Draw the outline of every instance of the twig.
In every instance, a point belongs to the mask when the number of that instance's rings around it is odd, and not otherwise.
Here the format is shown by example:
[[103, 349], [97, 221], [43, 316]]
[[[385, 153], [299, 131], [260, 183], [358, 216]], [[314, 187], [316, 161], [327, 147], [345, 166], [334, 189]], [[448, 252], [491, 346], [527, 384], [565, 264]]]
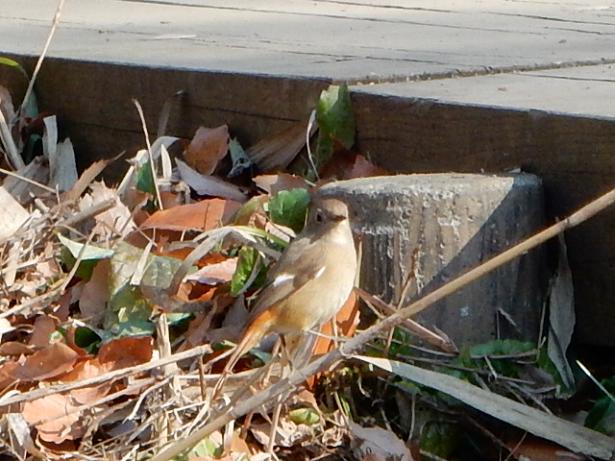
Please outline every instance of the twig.
[[42, 189], [48, 192], [55, 194], [56, 190], [55, 189], [43, 184], [26, 177], [15, 172], [10, 171], [2, 168], [0, 168], [0, 173], [2, 173], [33, 185]]
[[23, 115], [24, 110], [33, 91], [33, 88], [44, 59], [46, 55], [56, 30], [59, 23], [61, 13], [65, 0], [59, 0], [58, 6], [55, 13], [50, 31], [40, 56], [39, 57], [34, 70], [24, 97], [20, 110], [20, 114]]
[[615, 397], [596, 379], [589, 370], [578, 360], [576, 360], [577, 365], [581, 368], [581, 369], [592, 381], [605, 395], [609, 397], [611, 401], [615, 402]]
[[113, 198], [110, 198], [95, 204], [71, 216], [56, 223], [54, 227], [70, 227], [82, 221], [95, 216], [108, 210], [114, 207], [117, 201]]
[[564, 220], [553, 225], [481, 264], [407, 306], [361, 333], [342, 345], [339, 349], [335, 349], [302, 368], [295, 371], [287, 378], [279, 381], [268, 388], [241, 402], [185, 438], [174, 443], [153, 457], [150, 461], [166, 461], [194, 445], [212, 432], [219, 429], [231, 421], [246, 414], [254, 409], [297, 386], [311, 376], [326, 369], [345, 357], [357, 351], [366, 343], [390, 328], [400, 324], [403, 320], [421, 311], [501, 266], [524, 254], [553, 237], [583, 222], [611, 205], [615, 202], [615, 188], [607, 193], [590, 202]]
[[[421, 339], [430, 344], [437, 347], [446, 352], [450, 353], [454, 353], [458, 352], [456, 347], [453, 344], [417, 322], [410, 319], [407, 319], [402, 322], [402, 326]], [[395, 313], [398, 309], [360, 288], [356, 287], [355, 292], [369, 305], [373, 303], [374, 307], [388, 315]]]
[[142, 108], [138, 100], [134, 99], [133, 98], [133, 102], [137, 109], [139, 115], [143, 130], [148, 154], [148, 158], [150, 166], [153, 179], [154, 187], [158, 204], [158, 209], [163, 211], [163, 204], [161, 198], [160, 191], [158, 185], [155, 165], [148, 132], [147, 127]]
[[[149, 362], [131, 367], [116, 370], [83, 380], [49, 386], [50, 387], [36, 389], [15, 395], [10, 395], [0, 398], [0, 407], [8, 405], [37, 399], [49, 395], [102, 383], [107, 381], [111, 381], [127, 377], [131, 375], [147, 371], [187, 359], [201, 355], [210, 351], [210, 345], [204, 345], [173, 355], [170, 357]], [[212, 382], [218, 379], [220, 375], [213, 375], [208, 377]]]
[[0, 139], [6, 151], [9, 160], [15, 169], [20, 169], [26, 166], [20, 154], [11, 133], [11, 129], [8, 124], [1, 110], [0, 113]]

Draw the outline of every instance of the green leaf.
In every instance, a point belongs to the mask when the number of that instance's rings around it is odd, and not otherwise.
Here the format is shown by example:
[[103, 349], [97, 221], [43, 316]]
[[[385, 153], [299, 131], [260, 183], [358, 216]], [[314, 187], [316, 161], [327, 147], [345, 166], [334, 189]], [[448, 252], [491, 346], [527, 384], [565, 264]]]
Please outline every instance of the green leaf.
[[109, 308], [106, 313], [104, 321], [104, 328], [110, 332], [113, 336], [123, 336], [148, 335], [153, 334], [155, 328], [153, 323], [150, 318], [152, 312], [151, 307], [147, 301], [143, 296], [139, 288], [125, 284], [116, 294], [112, 296], [109, 302]]
[[[260, 260], [260, 256], [257, 250], [251, 247], [245, 246], [240, 249], [238, 256], [239, 257], [236, 269], [231, 281], [231, 287], [230, 292], [232, 296], [237, 296], [248, 282], [253, 271], [258, 269], [259, 273], [254, 280], [253, 284], [256, 285], [260, 284], [264, 279], [265, 270]], [[255, 267], [258, 263], [261, 267]]]
[[[98, 261], [99, 260], [81, 260], [80, 264], [75, 273], [75, 277], [86, 281], [90, 279], [93, 271]], [[62, 264], [64, 269], [68, 272], [72, 270], [77, 260], [72, 254], [68, 248], [62, 247], [60, 254], [60, 261]]]
[[230, 178], [238, 176], [244, 172], [252, 167], [253, 163], [246, 153], [241, 145], [236, 138], [232, 138], [229, 143], [229, 150], [232, 162], [232, 167], [230, 171], [227, 175]]
[[461, 434], [459, 428], [455, 425], [444, 422], [437, 421], [426, 424], [421, 434], [420, 447], [424, 450], [437, 456], [444, 459], [448, 459], [459, 445], [461, 438]]
[[317, 168], [323, 165], [332, 155], [334, 148], [333, 140], [348, 150], [354, 145], [355, 139], [356, 125], [351, 103], [350, 94], [347, 85], [344, 84], [339, 86], [332, 85], [321, 93], [317, 106], [317, 118], [320, 132], [318, 141], [316, 159]]
[[501, 355], [511, 355], [520, 354], [532, 351], [535, 347], [535, 344], [531, 342], [527, 342], [505, 339], [507, 340], [495, 340], [472, 346], [469, 353], [473, 356], [489, 356], [491, 357]]
[[58, 233], [57, 236], [60, 241], [70, 252], [72, 256], [77, 259], [81, 253], [81, 260], [97, 260], [109, 258], [113, 256], [114, 250], [102, 248], [90, 244], [86, 245], [74, 241], [65, 237]]
[[94, 354], [98, 349], [101, 343], [102, 339], [96, 332], [89, 328], [80, 326], [75, 329], [74, 336], [74, 340], [76, 345], [84, 349], [88, 352]]
[[78, 268], [75, 273], [75, 277], [84, 280], [89, 280], [93, 270], [99, 260], [108, 258], [112, 256], [114, 252], [113, 250], [101, 248], [90, 244], [86, 245], [76, 242], [57, 233], [58, 240], [62, 243], [63, 247], [60, 253], [60, 260], [64, 266], [68, 271], [72, 270], [83, 248], [82, 257]]
[[13, 68], [17, 69], [25, 78], [29, 83], [29, 76], [25, 69], [16, 61], [10, 58], [4, 56], [0, 56], [0, 65], [2, 65]]
[[[136, 270], [143, 253], [143, 250], [124, 242], [120, 242], [114, 249], [114, 254], [111, 260], [111, 274], [110, 288], [112, 296], [129, 283]], [[147, 257], [146, 268], [140, 284], [155, 287], [159, 289], [165, 289], [169, 287], [175, 273], [183, 261], [173, 258], [149, 254]]]
[[189, 461], [195, 459], [214, 459], [222, 455], [224, 446], [219, 446], [209, 438], [205, 438], [200, 441], [192, 448], [172, 458], [173, 461]]
[[310, 408], [300, 408], [292, 410], [288, 413], [290, 420], [296, 424], [314, 425], [320, 421], [320, 417], [318, 413], [314, 409]]
[[305, 223], [308, 206], [310, 202], [310, 196], [308, 190], [301, 188], [281, 191], [269, 200], [268, 205], [268, 211], [271, 219], [274, 223], [286, 226], [297, 232], [301, 231]]
[[[151, 197], [156, 197], [156, 193], [155, 180], [150, 162], [145, 162], [137, 171], [137, 175], [136, 186], [137, 190], [150, 194]], [[159, 207], [154, 198], [148, 200], [144, 208], [150, 213], [156, 211]]]
[[[601, 432], [611, 436], [615, 436], [615, 403], [611, 397], [607, 395], [605, 395], [597, 400], [587, 415], [585, 422], [585, 426]], [[602, 380], [601, 383], [611, 395], [615, 395], [615, 376]]]

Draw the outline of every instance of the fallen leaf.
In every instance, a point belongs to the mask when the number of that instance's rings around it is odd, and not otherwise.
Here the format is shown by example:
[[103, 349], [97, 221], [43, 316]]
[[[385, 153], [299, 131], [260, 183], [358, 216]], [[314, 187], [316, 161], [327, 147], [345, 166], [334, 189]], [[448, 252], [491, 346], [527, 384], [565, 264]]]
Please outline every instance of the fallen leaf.
[[9, 361], [0, 366], [0, 389], [3, 389], [12, 384], [18, 382], [29, 382], [45, 380], [65, 373], [71, 369], [78, 358], [78, 354], [65, 344], [61, 343], [54, 343], [44, 349], [40, 350], [20, 361]]
[[151, 229], [153, 228], [180, 231], [193, 230], [207, 230], [215, 228], [227, 223], [237, 211], [240, 207], [239, 203], [232, 200], [226, 200], [217, 198], [213, 198], [190, 204], [182, 205], [167, 209], [158, 211], [151, 215], [141, 226], [142, 229]]
[[289, 190], [299, 188], [309, 189], [310, 187], [306, 180], [300, 176], [294, 175], [287, 173], [279, 173], [277, 174], [265, 174], [256, 176], [252, 179], [256, 186], [272, 196], [283, 190]]
[[214, 171], [218, 163], [226, 154], [228, 150], [229, 140], [228, 125], [223, 125], [216, 128], [199, 127], [187, 148], [184, 157], [188, 164], [202, 174], [207, 175], [211, 175]]
[[0, 220], [0, 241], [10, 238], [27, 220], [30, 216], [30, 214], [5, 188], [0, 185], [0, 216], [10, 216], [12, 219], [4, 219]]
[[38, 435], [42, 440], [54, 443], [58, 443], [68, 439], [74, 440], [82, 437], [87, 429], [84, 423], [80, 424], [81, 412], [77, 410], [81, 404], [73, 401], [70, 394], [53, 394], [48, 396], [25, 403], [22, 414], [28, 423], [35, 426], [38, 431]]
[[176, 158], [175, 160], [181, 179], [199, 195], [206, 195], [230, 199], [239, 202], [244, 202], [247, 198], [240, 188], [217, 177], [204, 175], [193, 169], [186, 163]]
[[84, 284], [79, 301], [79, 308], [84, 319], [91, 325], [99, 325], [103, 318], [105, 312], [105, 308], [110, 296], [109, 287], [109, 282], [111, 267], [111, 262], [107, 259], [99, 261], [94, 267], [90, 279]]
[[30, 355], [34, 353], [35, 351], [34, 347], [25, 344], [20, 342], [14, 341], [8, 341], [0, 344], [0, 355], [5, 356], [11, 356]]
[[385, 459], [393, 458], [402, 461], [412, 461], [412, 456], [408, 447], [392, 432], [379, 427], [365, 428], [349, 420], [348, 425], [352, 436], [351, 444], [356, 455], [360, 460], [371, 453]]
[[[256, 165], [262, 170], [284, 169], [290, 164], [305, 145], [306, 139], [307, 124], [304, 120], [296, 123], [284, 130], [260, 141], [247, 150], [247, 154]], [[316, 128], [315, 123], [309, 136], [312, 136]]]
[[48, 316], [44, 315], [40, 315], [35, 320], [32, 333], [28, 345], [38, 348], [49, 347], [51, 334], [56, 331], [56, 324], [55, 320]]
[[109, 371], [128, 367], [148, 362], [151, 360], [153, 352], [153, 339], [147, 335], [142, 337], [124, 337], [116, 339], [102, 345], [97, 356], [99, 363], [104, 366], [105, 370]]
[[238, 258], [234, 257], [235, 258], [229, 258], [221, 262], [204, 266], [196, 272], [187, 276], [184, 280], [188, 281], [195, 281], [202, 284], [215, 285], [226, 283], [231, 281], [236, 270]]
[[106, 167], [110, 163], [117, 159], [117, 158], [103, 159], [93, 162], [81, 175], [73, 187], [62, 195], [62, 200], [69, 201], [78, 199], [92, 182]]
[[344, 180], [357, 178], [390, 175], [391, 173], [383, 168], [377, 166], [372, 163], [362, 155], [351, 151], [343, 150], [336, 153], [334, 157], [324, 165], [320, 172], [322, 178], [335, 178], [339, 180]]
[[90, 185], [91, 193], [83, 196], [79, 203], [79, 209], [83, 211], [109, 199], [113, 200], [116, 204], [111, 208], [96, 215], [95, 219], [98, 224], [96, 230], [99, 235], [104, 236], [116, 234], [124, 237], [136, 228], [129, 209], [121, 201], [115, 190], [107, 187], [103, 181], [95, 182]]
[[53, 163], [50, 158], [50, 175], [49, 186], [56, 188], [61, 192], [67, 191], [73, 188], [78, 179], [74, 149], [72, 143], [68, 137], [62, 142], [58, 143], [55, 152], [55, 158]]
[[[17, 177], [8, 176], [4, 179], [3, 186], [20, 204], [30, 203], [32, 192], [39, 193], [42, 189], [34, 186], [30, 183], [22, 180]], [[47, 184], [49, 177], [49, 169], [47, 161], [41, 156], [37, 156], [29, 164], [24, 167], [19, 169], [16, 173], [21, 177], [27, 178], [40, 184]]]

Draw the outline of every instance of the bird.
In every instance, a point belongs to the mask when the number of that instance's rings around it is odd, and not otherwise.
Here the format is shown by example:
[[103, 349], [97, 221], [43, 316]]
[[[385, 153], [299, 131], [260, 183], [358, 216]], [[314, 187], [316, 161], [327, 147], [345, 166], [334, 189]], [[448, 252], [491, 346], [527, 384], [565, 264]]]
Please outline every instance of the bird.
[[232, 369], [241, 356], [260, 343], [263, 338], [272, 333], [283, 335], [296, 335], [314, 330], [332, 318], [344, 304], [353, 290], [357, 271], [357, 256], [350, 222], [348, 205], [336, 198], [316, 197], [312, 201], [304, 229], [289, 245], [275, 264], [270, 268], [265, 286], [258, 295], [241, 337], [225, 368], [225, 374]]

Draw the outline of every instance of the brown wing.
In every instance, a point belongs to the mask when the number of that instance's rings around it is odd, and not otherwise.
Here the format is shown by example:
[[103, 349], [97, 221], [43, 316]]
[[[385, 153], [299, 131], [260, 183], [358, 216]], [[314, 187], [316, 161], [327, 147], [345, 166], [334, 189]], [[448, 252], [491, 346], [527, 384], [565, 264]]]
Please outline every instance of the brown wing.
[[310, 239], [303, 237], [292, 242], [275, 265], [269, 271], [267, 284], [259, 295], [251, 314], [252, 319], [263, 311], [294, 293], [315, 277], [321, 267], [322, 256], [317, 239]]

